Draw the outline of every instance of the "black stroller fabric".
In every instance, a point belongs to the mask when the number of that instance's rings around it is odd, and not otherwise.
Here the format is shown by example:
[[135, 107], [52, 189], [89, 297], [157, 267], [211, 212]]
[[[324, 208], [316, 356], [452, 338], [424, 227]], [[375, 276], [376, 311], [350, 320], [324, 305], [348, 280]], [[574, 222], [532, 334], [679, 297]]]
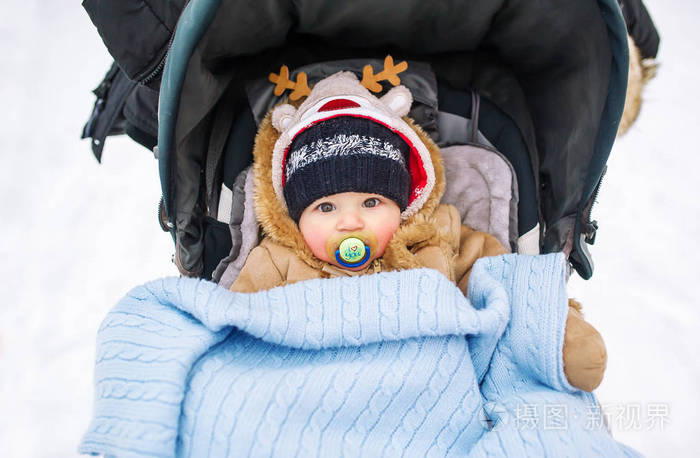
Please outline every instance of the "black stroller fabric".
[[[159, 143], [173, 145], [159, 155], [166, 210], [176, 242], [176, 257], [183, 273], [202, 276], [205, 233], [204, 219], [210, 214], [217, 197], [206, 182], [220, 180], [223, 161], [232, 161], [224, 153], [230, 134], [249, 104], [245, 84], [279, 70], [282, 63], [293, 69], [316, 63], [345, 59], [381, 59], [390, 53], [395, 59], [428, 62], [443, 87], [464, 93], [475, 90], [518, 128], [533, 170], [534, 194], [528, 197], [538, 202], [542, 252], [564, 251], [584, 279], [592, 275], [592, 264], [583, 241], [594, 233], [589, 211], [622, 113], [626, 75], [626, 28], [616, 1], [576, 2], [549, 0], [544, 2], [479, 0], [468, 2], [381, 1], [359, 0], [351, 2], [263, 0], [251, 3], [222, 0], [211, 1], [213, 16], [184, 65], [184, 83], [168, 93], [165, 101], [176, 101], [167, 129], [160, 125]], [[85, 0], [84, 4], [117, 62], [130, 78], [156, 86], [164, 57], [183, 26], [181, 21], [175, 29], [172, 20], [185, 1], [128, 2], [138, 16], [152, 21], [151, 26], [132, 31], [128, 39], [117, 33], [118, 26], [104, 24], [109, 15], [115, 24], [136, 17], [119, 10], [121, 2]], [[202, 8], [208, 0], [191, 0], [186, 9]], [[224, 157], [206, 172], [209, 156]], [[143, 5], [162, 3], [146, 15]]]

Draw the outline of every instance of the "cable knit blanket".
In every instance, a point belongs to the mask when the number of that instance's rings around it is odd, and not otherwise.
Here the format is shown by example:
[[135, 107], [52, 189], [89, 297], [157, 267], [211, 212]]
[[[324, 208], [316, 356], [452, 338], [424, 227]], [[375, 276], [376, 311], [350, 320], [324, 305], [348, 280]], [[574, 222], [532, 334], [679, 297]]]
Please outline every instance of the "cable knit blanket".
[[614, 441], [605, 428], [593, 396], [570, 387], [563, 373], [561, 352], [567, 305], [562, 255], [530, 256], [510, 255], [479, 260], [472, 270], [468, 300], [440, 273], [426, 269], [336, 279], [307, 281], [254, 294], [232, 293], [207, 281], [171, 277], [135, 288], [109, 313], [98, 332], [94, 416], [80, 446], [80, 452], [113, 456], [211, 456], [215, 457], [268, 456], [363, 456], [636, 456], [635, 452]]

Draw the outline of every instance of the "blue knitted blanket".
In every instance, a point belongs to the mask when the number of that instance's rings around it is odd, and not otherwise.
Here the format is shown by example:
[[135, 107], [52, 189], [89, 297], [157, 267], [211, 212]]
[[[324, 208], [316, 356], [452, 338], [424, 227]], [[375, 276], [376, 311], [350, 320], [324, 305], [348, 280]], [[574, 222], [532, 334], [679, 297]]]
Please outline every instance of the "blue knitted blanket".
[[567, 306], [562, 255], [530, 256], [510, 255], [479, 260], [472, 269], [468, 299], [439, 272], [424, 269], [336, 279], [307, 281], [254, 294], [232, 293], [209, 282], [184, 278], [167, 278], [135, 288], [107, 315], [98, 333], [94, 416], [80, 446], [80, 453], [141, 457], [202, 456], [225, 457], [258, 456], [388, 456], [636, 456], [635, 452], [614, 441], [607, 432], [593, 396], [570, 386], [563, 372], [561, 353]]

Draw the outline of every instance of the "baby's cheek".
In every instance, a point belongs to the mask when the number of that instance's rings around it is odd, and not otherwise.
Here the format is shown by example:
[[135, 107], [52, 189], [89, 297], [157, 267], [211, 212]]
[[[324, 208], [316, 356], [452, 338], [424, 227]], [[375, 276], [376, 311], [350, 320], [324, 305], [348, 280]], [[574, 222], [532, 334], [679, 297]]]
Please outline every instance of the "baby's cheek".
[[323, 261], [328, 261], [328, 256], [326, 253], [325, 245], [329, 235], [329, 229], [322, 218], [315, 217], [314, 213], [308, 214], [306, 210], [301, 216], [298, 225], [301, 234], [307, 246], [315, 257]]
[[307, 245], [310, 249], [313, 255], [320, 260], [328, 262], [329, 260], [328, 256], [326, 252], [326, 241], [327, 237], [324, 237], [324, 234], [316, 232], [307, 234], [303, 234]]
[[388, 244], [397, 230], [398, 230], [398, 224], [396, 225], [388, 226], [380, 228], [376, 231], [375, 235], [377, 238], [377, 257], [382, 256]]
[[383, 255], [387, 245], [391, 238], [392, 237], [388, 237], [384, 236], [385, 237], [378, 237], [378, 241], [377, 252], [375, 257], [380, 257]]

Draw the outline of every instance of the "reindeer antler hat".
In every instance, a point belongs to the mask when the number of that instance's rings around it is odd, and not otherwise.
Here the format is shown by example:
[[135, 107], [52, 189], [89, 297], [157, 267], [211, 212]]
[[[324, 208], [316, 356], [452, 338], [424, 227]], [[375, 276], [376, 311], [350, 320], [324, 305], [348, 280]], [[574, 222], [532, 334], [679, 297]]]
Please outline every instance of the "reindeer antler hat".
[[[411, 93], [406, 87], [398, 85], [379, 98], [370, 93], [352, 72], [339, 72], [318, 82], [298, 109], [288, 104], [280, 105], [272, 111], [272, 124], [281, 134], [274, 147], [272, 159], [272, 182], [276, 196], [287, 209], [290, 216], [297, 222], [304, 209], [317, 199], [329, 195], [348, 191], [376, 193], [394, 200], [402, 210], [402, 220], [418, 212], [428, 198], [435, 184], [435, 175], [429, 151], [413, 129], [401, 118], [408, 114], [412, 103]], [[395, 85], [399, 82], [396, 72], [385, 78]], [[377, 85], [378, 75], [371, 74], [369, 84]], [[386, 62], [393, 63], [388, 56]], [[368, 76], [366, 70], [363, 82]]]

